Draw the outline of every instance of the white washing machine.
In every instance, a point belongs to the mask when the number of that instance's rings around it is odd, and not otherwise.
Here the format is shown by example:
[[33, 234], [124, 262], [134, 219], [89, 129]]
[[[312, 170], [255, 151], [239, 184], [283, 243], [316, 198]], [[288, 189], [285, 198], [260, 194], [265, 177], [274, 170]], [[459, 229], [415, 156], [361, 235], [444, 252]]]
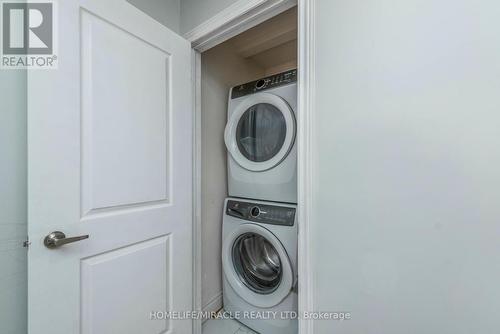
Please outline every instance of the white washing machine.
[[[223, 220], [223, 240], [222, 253], [223, 275], [223, 294], [224, 310], [233, 314], [240, 314], [238, 320], [250, 328], [262, 334], [293, 334], [298, 332], [298, 322], [291, 312], [297, 312], [298, 308], [297, 283], [297, 231], [296, 206], [285, 204], [246, 200], [235, 198], [230, 198], [225, 200]], [[250, 316], [245, 316], [245, 312], [256, 315], [276, 314], [265, 319], [254, 319]]]
[[225, 130], [224, 138], [228, 153], [228, 190], [229, 196], [239, 197], [280, 202], [297, 203], [297, 153], [295, 141], [296, 137], [297, 81], [297, 70], [292, 70], [234, 87], [230, 90], [228, 106], [228, 120]]

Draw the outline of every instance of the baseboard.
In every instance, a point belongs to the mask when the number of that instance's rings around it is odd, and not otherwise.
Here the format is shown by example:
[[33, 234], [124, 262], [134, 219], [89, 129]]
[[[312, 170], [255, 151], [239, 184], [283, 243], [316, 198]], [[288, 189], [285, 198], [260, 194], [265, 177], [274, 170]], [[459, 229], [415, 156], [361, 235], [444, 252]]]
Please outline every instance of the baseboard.
[[[222, 291], [221, 291], [212, 298], [208, 303], [203, 306], [202, 311], [205, 312], [216, 312], [220, 310], [222, 308], [223, 304], [223, 298]], [[204, 319], [204, 321], [205, 321], [209, 319]]]

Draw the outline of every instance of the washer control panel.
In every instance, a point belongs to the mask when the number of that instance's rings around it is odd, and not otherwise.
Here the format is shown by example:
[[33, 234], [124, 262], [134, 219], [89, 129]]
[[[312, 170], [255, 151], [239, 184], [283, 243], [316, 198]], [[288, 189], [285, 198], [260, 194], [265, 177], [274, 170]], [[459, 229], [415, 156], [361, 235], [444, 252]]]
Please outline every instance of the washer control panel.
[[268, 224], [290, 226], [294, 225], [295, 220], [296, 208], [277, 206], [255, 203], [239, 201], [229, 200], [226, 207], [226, 214], [238, 218], [255, 222]]
[[240, 97], [269, 89], [274, 88], [296, 82], [297, 80], [297, 69], [286, 71], [281, 73], [270, 76], [257, 80], [236, 86], [232, 88], [231, 99], [239, 98]]

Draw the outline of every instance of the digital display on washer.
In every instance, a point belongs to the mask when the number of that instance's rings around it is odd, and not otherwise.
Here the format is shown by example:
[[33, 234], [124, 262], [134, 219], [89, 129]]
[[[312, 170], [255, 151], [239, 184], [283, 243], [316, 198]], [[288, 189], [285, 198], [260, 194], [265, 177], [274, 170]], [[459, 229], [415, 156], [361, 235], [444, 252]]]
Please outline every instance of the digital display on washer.
[[286, 71], [281, 73], [270, 76], [257, 80], [236, 86], [232, 88], [231, 99], [234, 99], [260, 91], [264, 91], [268, 89], [274, 88], [296, 82], [297, 80], [297, 69]]
[[296, 209], [294, 208], [269, 205], [229, 200], [227, 203], [226, 214], [238, 218], [255, 222], [268, 224], [290, 226], [294, 226]]

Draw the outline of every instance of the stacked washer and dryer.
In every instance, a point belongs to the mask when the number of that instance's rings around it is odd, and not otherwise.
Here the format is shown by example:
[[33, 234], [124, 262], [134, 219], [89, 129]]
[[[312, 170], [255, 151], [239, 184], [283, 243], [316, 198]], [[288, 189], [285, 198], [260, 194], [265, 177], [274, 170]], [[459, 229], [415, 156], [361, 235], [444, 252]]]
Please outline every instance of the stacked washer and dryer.
[[229, 312], [240, 313], [239, 321], [261, 334], [297, 334], [297, 319], [286, 316], [297, 312], [297, 221], [296, 214], [297, 192], [297, 151], [296, 146], [297, 70], [292, 70], [234, 87], [229, 91], [228, 122], [226, 126], [224, 137], [228, 153], [228, 191], [230, 198], [226, 199], [224, 207], [222, 259], [223, 267], [223, 291], [224, 309]]

